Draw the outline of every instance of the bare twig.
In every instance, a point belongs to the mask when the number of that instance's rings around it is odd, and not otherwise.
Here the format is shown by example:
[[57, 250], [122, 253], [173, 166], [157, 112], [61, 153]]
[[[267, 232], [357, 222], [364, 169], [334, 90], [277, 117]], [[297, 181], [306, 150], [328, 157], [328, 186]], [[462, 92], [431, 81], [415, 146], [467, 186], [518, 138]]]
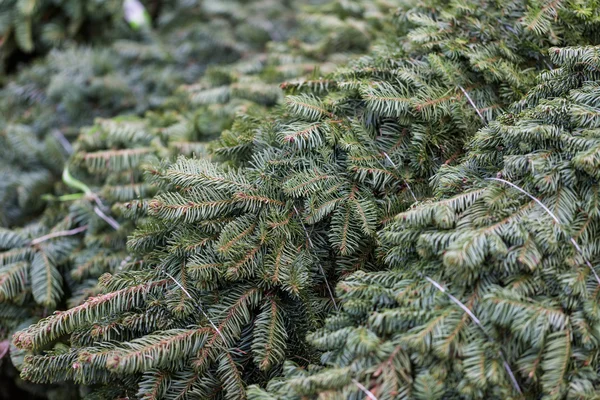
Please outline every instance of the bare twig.
[[94, 212], [112, 227], [113, 229], [117, 230], [120, 228], [120, 224], [114, 219], [111, 217], [105, 214], [98, 206], [94, 206]]
[[83, 192], [87, 197], [92, 199], [96, 204], [94, 208], [94, 212], [114, 229], [117, 230], [120, 228], [120, 224], [113, 218], [108, 216], [104, 213], [102, 209], [107, 209], [104, 205], [97, 194], [92, 191], [84, 182], [78, 180], [71, 175], [67, 165], [63, 171], [62, 178], [64, 183], [68, 186], [79, 191]]
[[475, 110], [480, 118], [484, 124], [487, 123], [484, 117], [481, 113], [468, 93], [462, 86], [458, 86], [459, 89], [461, 90], [468, 100], [470, 104]]
[[371, 400], [378, 400], [376, 396], [363, 385], [355, 379], [352, 379], [352, 381], [367, 397]]
[[80, 233], [85, 231], [89, 227], [86, 225], [80, 227], [69, 230], [57, 231], [37, 238], [32, 240], [30, 244], [32, 245], [36, 245], [43, 242], [57, 237], [72, 236]]
[[456, 304], [465, 311], [478, 327], [485, 331], [483, 326], [480, 321], [470, 309], [459, 300], [451, 294], [447, 292], [445, 288], [431, 278], [426, 276], [425, 279], [433, 285], [440, 291], [445, 294]]
[[53, 130], [53, 134], [65, 150], [69, 155], [73, 153], [73, 149], [71, 144], [61, 131], [57, 129]]

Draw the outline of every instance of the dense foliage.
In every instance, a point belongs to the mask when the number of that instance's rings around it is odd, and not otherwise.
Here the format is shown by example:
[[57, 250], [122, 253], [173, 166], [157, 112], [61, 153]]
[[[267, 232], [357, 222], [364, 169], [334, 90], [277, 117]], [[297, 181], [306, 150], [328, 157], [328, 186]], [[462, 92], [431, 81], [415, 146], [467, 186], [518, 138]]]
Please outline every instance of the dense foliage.
[[[153, 397], [185, 395], [243, 397], [246, 383], [263, 383], [279, 371], [283, 361], [298, 354], [313, 362], [317, 354], [304, 341], [305, 334], [319, 327], [325, 315], [337, 307], [332, 292], [333, 282], [355, 271], [381, 268], [375, 253], [377, 229], [416, 200], [430, 196], [428, 180], [439, 167], [461, 157], [463, 144], [483, 123], [497, 116], [508, 103], [517, 99], [534, 83], [535, 68], [544, 69], [550, 63], [536, 51], [553, 43], [576, 44], [595, 41], [595, 15], [570, 7], [546, 10], [534, 15], [534, 7], [515, 6], [509, 14], [503, 4], [487, 3], [469, 5], [457, 2], [433, 12], [429, 4], [418, 4], [396, 18], [397, 29], [377, 52], [328, 77], [286, 83], [283, 88], [295, 94], [285, 97], [285, 106], [267, 115], [249, 110], [211, 148], [224, 163], [218, 166], [206, 160], [180, 158], [176, 163], [151, 168], [151, 181], [163, 191], [151, 201], [128, 203], [124, 211], [139, 218], [140, 228], [127, 242], [131, 256], [122, 272], [101, 277], [104, 293], [48, 318], [20, 333], [15, 342], [22, 348], [40, 350], [65, 335], [71, 335], [71, 349], [58, 348], [26, 359], [23, 376], [36, 382], [72, 379], [86, 384], [114, 382], [107, 390]], [[200, 91], [189, 87], [195, 102], [227, 101], [234, 97], [245, 98], [243, 81], [231, 85], [226, 74], [212, 73], [225, 84]], [[477, 37], [481, 20], [488, 21], [485, 37]], [[399, 48], [395, 36], [407, 31]]]
[[[120, 217], [121, 212], [113, 207], [130, 200], [148, 198], [157, 190], [144, 180], [142, 166], [153, 160], [166, 159], [175, 154], [204, 154], [204, 141], [231, 125], [234, 115], [243, 110], [261, 113], [278, 102], [282, 95], [273, 75], [299, 76], [320, 60], [344, 57], [334, 51], [326, 55], [321, 47], [330, 40], [333, 30], [322, 29], [313, 51], [304, 50], [297, 56], [285, 58], [282, 53], [286, 47], [282, 42], [266, 54], [252, 55], [235, 64], [210, 68], [202, 80], [163, 102], [160, 108], [140, 118], [131, 116], [112, 119], [97, 119], [94, 128], [84, 128], [72, 147], [72, 154], [63, 173], [58, 155], [54, 173], [58, 176], [62, 173], [62, 184], [53, 192], [47, 188], [52, 186], [51, 171], [44, 165], [31, 174], [29, 169], [36, 167], [35, 156], [40, 155], [43, 161], [53, 155], [49, 146], [42, 147], [21, 165], [25, 169], [21, 175], [15, 174], [15, 166], [36, 141], [34, 137], [12, 132], [15, 126], [29, 133], [36, 125], [7, 123], [6, 138], [7, 169], [14, 178], [14, 185], [7, 181], [4, 204], [6, 216], [9, 223], [12, 209], [31, 218], [33, 210], [26, 201], [31, 198], [47, 208], [41, 218], [20, 230], [4, 231], [7, 236], [3, 255], [6, 265], [29, 258], [30, 246], [49, 241], [41, 246], [64, 247], [60, 254], [46, 254], [51, 266], [45, 267], [51, 272], [33, 293], [37, 304], [44, 306], [46, 313], [54, 309], [61, 300], [65, 291], [60, 282], [65, 281], [69, 287], [68, 292], [80, 292], [69, 304], [78, 304], [74, 299], [91, 294], [65, 277], [61, 278], [58, 270], [70, 271], [71, 278], [79, 282], [88, 278], [97, 278], [102, 272], [113, 271], [125, 257], [125, 239], [135, 224]], [[23, 292], [31, 283], [27, 273], [14, 272], [7, 275], [3, 306], [13, 309], [10, 300], [17, 300], [31, 312], [37, 314], [22, 297]], [[2, 314], [5, 329], [10, 326], [9, 320], [22, 321], [22, 315], [8, 310]], [[296, 34], [298, 40], [315, 25], [311, 20], [302, 23]], [[67, 118], [64, 131], [76, 129], [79, 122]], [[45, 140], [58, 147], [58, 139], [47, 134]], [[8, 275], [22, 279], [18, 285], [9, 284]], [[45, 110], [54, 108], [41, 101], [33, 105]], [[21, 153], [19, 146], [10, 146], [14, 140], [25, 147]], [[22, 241], [12, 242], [7, 238], [15, 236], [21, 237]], [[352, 20], [366, 28], [368, 21]], [[99, 106], [99, 111], [109, 114], [111, 110]], [[254, 64], [250, 72], [242, 69], [249, 64]], [[29, 174], [36, 176], [36, 181], [28, 182]], [[158, 97], [161, 92], [156, 88], [151, 94]], [[49, 131], [40, 126], [40, 135]], [[62, 143], [71, 146], [62, 134]], [[58, 148], [56, 152], [61, 156], [65, 151]], [[34, 294], [45, 292], [44, 299]], [[366, 33], [358, 41], [368, 40]], [[226, 94], [215, 97], [215, 91]], [[155, 63], [150, 63], [151, 68], [158, 68]], [[87, 280], [85, 287], [94, 282]]]
[[[600, 8], [596, 1], [520, 2], [442, 0], [329, 2], [310, 6], [260, 0], [248, 2], [178, 2], [154, 12], [154, 24], [107, 48], [58, 50], [15, 76], [0, 93], [2, 168], [10, 178], [1, 184], [0, 279], [0, 329], [5, 336], [17, 329], [11, 354], [26, 380], [41, 383], [71, 381], [89, 387], [93, 397], [272, 399], [279, 398], [593, 398], [596, 394], [597, 335], [595, 248], [598, 69]], [[349, 53], [369, 53], [353, 61]]]
[[111, 36], [115, 38], [124, 35], [134, 35], [128, 27], [123, 15], [123, 2], [118, 0], [96, 1], [63, 0], [59, 1], [47, 0], [8, 0], [0, 2], [0, 71], [7, 69], [13, 69], [20, 59], [36, 54], [40, 55], [55, 47], [59, 47], [68, 41], [99, 42], [106, 40]]
[[328, 393], [326, 398], [363, 398], [364, 394], [356, 381], [380, 399], [403, 398], [431, 399], [452, 398], [594, 398], [598, 395], [597, 354], [599, 350], [598, 273], [595, 267], [598, 257], [598, 171], [597, 166], [600, 81], [600, 47], [550, 49], [553, 64], [560, 67], [540, 75], [536, 86], [506, 114], [479, 131], [469, 145], [469, 151], [461, 165], [445, 168], [436, 177], [438, 198], [417, 205], [398, 215], [380, 234], [382, 256], [390, 268], [380, 272], [356, 272], [337, 285], [343, 312], [329, 318], [324, 328], [311, 334], [308, 341], [325, 352], [322, 361], [332, 367], [305, 371], [289, 364], [286, 370], [286, 379], [270, 383], [271, 395], [253, 388], [252, 399], [293, 398]]
[[[143, 178], [143, 166], [160, 159], [168, 160], [174, 154], [204, 154], [204, 141], [230, 126], [235, 114], [244, 111], [263, 113], [282, 99], [279, 80], [333, 67], [332, 60], [342, 61], [353, 51], [364, 51], [370, 43], [373, 29], [382, 27], [377, 14], [388, 7], [373, 3], [349, 16], [346, 8], [331, 3], [302, 9], [303, 13], [292, 17], [290, 8], [256, 0], [242, 9], [232, 4], [215, 7], [207, 2], [198, 12], [210, 13], [205, 25], [197, 24], [199, 17], [185, 14], [197, 8], [183, 7], [166, 21], [174, 27], [149, 33], [144, 42], [123, 41], [103, 50], [75, 49], [53, 53], [45, 60], [17, 75], [3, 92], [5, 169], [11, 178], [5, 185], [3, 195], [3, 223], [12, 227], [26, 221], [26, 227], [3, 231], [0, 305], [0, 332], [6, 336], [17, 326], [25, 326], [58, 308], [76, 305], [97, 291], [96, 280], [103, 272], [137, 268], [137, 262], [129, 263], [125, 248], [126, 237], [138, 221], [128, 220], [118, 206], [126, 201], [150, 197], [157, 189]], [[260, 49], [271, 36], [258, 35], [264, 25], [280, 41], [271, 43], [266, 53]], [[205, 78], [175, 93], [175, 88], [206, 72]], [[321, 22], [320, 13], [335, 12], [328, 19], [330, 26]], [[261, 8], [270, 10], [256, 19], [247, 18]], [[350, 39], [338, 38], [340, 28], [353, 35]], [[282, 41], [291, 27], [294, 40]], [[79, 129], [95, 117], [94, 127]], [[20, 363], [21, 357], [13, 350], [13, 362]], [[105, 118], [126, 111], [130, 116]], [[44, 210], [34, 222], [28, 221], [40, 210]], [[226, 94], [213, 97], [214, 88]], [[134, 115], [152, 109], [140, 119]], [[217, 35], [211, 32], [220, 26], [222, 32]], [[202, 58], [206, 65], [198, 64], [196, 57]], [[174, 47], [183, 37], [186, 41]], [[62, 175], [62, 182], [54, 183]]]
[[[59, 177], [71, 147], [65, 141], [74, 142], [81, 127], [92, 124], [96, 117], [108, 118], [121, 114], [143, 115], [148, 109], [179, 108], [174, 92], [181, 84], [191, 84], [201, 77], [209, 66], [228, 64], [262, 51], [268, 39], [267, 28], [284, 38], [293, 21], [289, 4], [267, 0], [248, 2], [244, 8], [232, 4], [216, 8], [211, 2], [171, 2], [171, 7], [165, 7], [153, 30], [145, 30], [139, 39], [120, 39], [108, 47], [91, 48], [75, 47], [54, 51], [41, 61], [20, 71], [0, 91], [0, 144], [0, 170], [5, 171], [8, 178], [0, 186], [0, 198], [4, 206], [0, 212], [0, 225], [10, 227], [29, 219], [44, 206], [38, 195], [50, 191], [51, 186]], [[255, 18], [248, 18], [261, 9], [270, 10]]]

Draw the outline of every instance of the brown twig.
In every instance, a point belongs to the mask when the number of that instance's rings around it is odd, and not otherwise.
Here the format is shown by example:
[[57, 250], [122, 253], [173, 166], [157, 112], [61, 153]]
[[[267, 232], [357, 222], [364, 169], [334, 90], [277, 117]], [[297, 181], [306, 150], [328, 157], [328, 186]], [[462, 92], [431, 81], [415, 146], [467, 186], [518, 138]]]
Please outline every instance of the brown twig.
[[85, 231], [89, 227], [86, 225], [80, 227], [69, 230], [59, 231], [48, 234], [37, 238], [32, 240], [30, 244], [32, 245], [36, 245], [43, 242], [57, 237], [72, 236], [80, 233]]

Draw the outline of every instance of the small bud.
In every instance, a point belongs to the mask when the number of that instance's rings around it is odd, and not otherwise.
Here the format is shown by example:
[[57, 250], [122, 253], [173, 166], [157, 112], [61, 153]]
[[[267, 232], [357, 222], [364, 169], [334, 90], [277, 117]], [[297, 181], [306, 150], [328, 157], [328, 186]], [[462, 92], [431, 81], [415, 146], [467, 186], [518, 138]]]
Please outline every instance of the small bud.
[[119, 366], [120, 361], [120, 357], [116, 355], [115, 355], [108, 358], [106, 364], [106, 368], [110, 370], [110, 369], [114, 369]]

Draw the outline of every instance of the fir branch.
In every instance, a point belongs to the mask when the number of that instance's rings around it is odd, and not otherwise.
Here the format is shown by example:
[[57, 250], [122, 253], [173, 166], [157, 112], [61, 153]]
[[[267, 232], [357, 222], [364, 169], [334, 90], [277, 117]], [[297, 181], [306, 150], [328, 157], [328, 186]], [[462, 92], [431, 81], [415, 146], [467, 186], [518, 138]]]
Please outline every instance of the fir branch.
[[13, 341], [17, 347], [27, 349], [39, 349], [47, 343], [66, 334], [95, 321], [99, 315], [103, 315], [106, 311], [119, 312], [130, 310], [141, 305], [149, 294], [163, 290], [170, 280], [161, 280], [141, 284], [90, 298], [80, 305], [63, 312], [57, 311], [51, 316], [44, 319], [15, 335]]

